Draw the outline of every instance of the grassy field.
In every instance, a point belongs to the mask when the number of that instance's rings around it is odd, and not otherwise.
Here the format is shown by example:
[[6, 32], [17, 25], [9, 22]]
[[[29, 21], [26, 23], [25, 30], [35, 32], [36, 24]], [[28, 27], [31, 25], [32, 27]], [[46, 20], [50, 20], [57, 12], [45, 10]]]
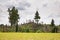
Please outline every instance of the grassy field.
[[0, 40], [60, 40], [60, 33], [0, 33]]

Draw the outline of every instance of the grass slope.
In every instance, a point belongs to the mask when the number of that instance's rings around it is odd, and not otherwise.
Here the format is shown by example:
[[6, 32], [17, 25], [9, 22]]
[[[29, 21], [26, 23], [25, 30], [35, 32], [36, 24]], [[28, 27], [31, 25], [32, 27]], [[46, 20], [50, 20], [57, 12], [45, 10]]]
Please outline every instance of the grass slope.
[[0, 33], [0, 40], [60, 40], [60, 33]]

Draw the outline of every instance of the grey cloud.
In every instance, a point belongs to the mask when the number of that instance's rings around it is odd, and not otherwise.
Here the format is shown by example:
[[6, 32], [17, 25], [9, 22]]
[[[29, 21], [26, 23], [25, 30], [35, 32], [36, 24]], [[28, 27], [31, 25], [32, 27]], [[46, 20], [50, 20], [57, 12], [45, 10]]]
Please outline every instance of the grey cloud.
[[56, 16], [56, 17], [60, 17], [60, 14], [59, 14], [57, 15]]
[[22, 2], [18, 4], [17, 8], [20, 10], [27, 10], [25, 9], [31, 6], [30, 3], [26, 2], [24, 3]]
[[47, 7], [48, 4], [43, 4], [43, 7]]
[[28, 7], [30, 7], [32, 5], [28, 3], [23, 4]]
[[1, 8], [0, 10], [0, 14], [2, 12]]
[[10, 0], [0, 0], [1, 3], [9, 1]]
[[52, 18], [50, 17], [55, 18], [60, 18], [60, 14], [59, 13], [55, 14], [53, 13], [49, 15], [48, 18]]
[[9, 4], [11, 3], [7, 4], [7, 2], [5, 6], [8, 8], [12, 8], [14, 5], [17, 9], [22, 10], [24, 10], [29, 7], [31, 6], [31, 4], [27, 2], [15, 2], [17, 3]]
[[26, 9], [22, 6], [18, 6], [20, 7], [15, 7], [20, 10], [24, 10]]
[[53, 13], [49, 15], [48, 18], [53, 17], [54, 17]]
[[7, 8], [12, 8], [14, 6], [12, 5], [6, 5]]

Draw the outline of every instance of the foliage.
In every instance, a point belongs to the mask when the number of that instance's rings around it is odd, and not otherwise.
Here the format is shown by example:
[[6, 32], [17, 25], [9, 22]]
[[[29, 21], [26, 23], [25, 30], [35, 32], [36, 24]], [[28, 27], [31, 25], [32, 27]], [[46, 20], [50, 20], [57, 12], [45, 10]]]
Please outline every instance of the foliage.
[[16, 10], [14, 6], [11, 10], [8, 8], [9, 16], [9, 23], [10, 21], [12, 27], [12, 25], [16, 25], [16, 23], [18, 23], [19, 16], [17, 8]]
[[37, 23], [37, 25], [40, 18], [38, 11], [36, 11], [35, 16], [35, 18], [34, 18]]
[[42, 33], [44, 31], [40, 30], [37, 30], [36, 33]]
[[[60, 29], [60, 26], [57, 26], [54, 24], [54, 19], [52, 19], [51, 24], [44, 24], [43, 23], [41, 24], [40, 23], [38, 24], [40, 18], [38, 11], [36, 11], [36, 13], [35, 13], [35, 18], [34, 18], [37, 23], [37, 24], [33, 22], [31, 22], [31, 21], [27, 23], [25, 23], [20, 25], [18, 24], [19, 14], [18, 14], [18, 10], [14, 7], [12, 9], [8, 8], [8, 12], [9, 12], [9, 22], [10, 22], [11, 26], [8, 26], [8, 25], [7, 26], [2, 24], [0, 25], [0, 32], [15, 32], [16, 31], [16, 32], [28, 32], [29, 33], [29, 32], [42, 33], [42, 32], [45, 33], [45, 32], [52, 32], [52, 33], [57, 33], [58, 31], [60, 31], [60, 30], [57, 29]], [[53, 27], [50, 27], [53, 26]], [[38, 25], [37, 25], [38, 24]]]
[[11, 26], [15, 26], [16, 28], [16, 33], [18, 30], [18, 21], [19, 17], [18, 10], [14, 7], [10, 10], [8, 7], [9, 17], [9, 21], [11, 24]]
[[[47, 33], [48, 32], [48, 33], [57, 33], [57, 32], [60, 32], [59, 28], [60, 29], [60, 26], [56, 26], [56, 29], [55, 26], [54, 27], [51, 27], [50, 25], [49, 26], [48, 25], [44, 25], [45, 24], [41, 25], [41, 24], [39, 24], [39, 27], [37, 27], [36, 30], [35, 27], [34, 27], [36, 24], [33, 23], [31, 24], [31, 23], [30, 24], [27, 23], [27, 24], [22, 24], [18, 26], [18, 32], [24, 32], [24, 33], [27, 32], [27, 33]], [[15, 26], [8, 26], [6, 27], [6, 26], [4, 26], [4, 32], [15, 32], [16, 27]], [[0, 32], [3, 32], [3, 27], [2, 26], [0, 26]], [[32, 24], [34, 24], [33, 26]], [[46, 29], [46, 27], [48, 28]], [[6, 29], [7, 28], [7, 29]]]
[[54, 21], [54, 19], [52, 19], [51, 24], [51, 26], [55, 26]]
[[58, 28], [56, 27], [55, 27], [52, 29], [52, 33], [57, 33], [58, 32]]

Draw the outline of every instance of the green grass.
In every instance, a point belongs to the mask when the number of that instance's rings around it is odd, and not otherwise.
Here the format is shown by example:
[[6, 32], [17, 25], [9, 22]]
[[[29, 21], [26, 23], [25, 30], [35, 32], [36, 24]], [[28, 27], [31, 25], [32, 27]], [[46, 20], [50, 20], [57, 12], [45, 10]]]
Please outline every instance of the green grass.
[[0, 33], [0, 40], [60, 40], [60, 33]]

